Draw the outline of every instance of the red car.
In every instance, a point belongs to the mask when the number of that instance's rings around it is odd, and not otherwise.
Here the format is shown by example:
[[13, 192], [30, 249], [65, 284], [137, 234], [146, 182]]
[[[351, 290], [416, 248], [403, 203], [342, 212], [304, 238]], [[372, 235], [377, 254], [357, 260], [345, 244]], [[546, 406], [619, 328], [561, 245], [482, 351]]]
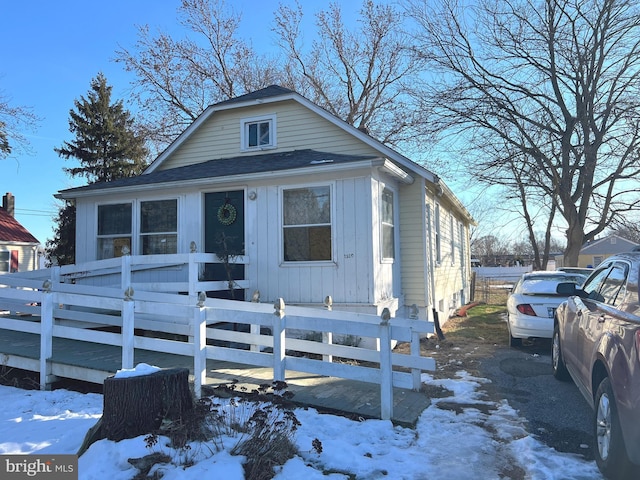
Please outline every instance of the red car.
[[554, 376], [561, 380], [573, 379], [593, 409], [594, 454], [599, 468], [606, 477], [618, 479], [640, 479], [640, 309], [639, 292], [640, 270], [640, 252], [617, 255], [609, 258], [598, 266], [580, 288], [574, 283], [564, 283], [557, 285], [558, 293], [571, 295], [555, 312], [552, 346], [552, 362]]

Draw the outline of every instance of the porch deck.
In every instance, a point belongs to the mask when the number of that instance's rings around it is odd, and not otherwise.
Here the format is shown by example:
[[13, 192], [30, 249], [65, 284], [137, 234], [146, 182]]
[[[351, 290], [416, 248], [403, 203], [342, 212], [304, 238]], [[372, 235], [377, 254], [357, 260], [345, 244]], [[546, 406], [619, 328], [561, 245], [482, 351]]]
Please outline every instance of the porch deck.
[[[286, 370], [285, 377], [290, 392], [294, 394], [293, 400], [296, 404], [317, 408], [322, 411], [351, 414], [366, 418], [380, 418], [381, 400], [380, 386], [372, 383]], [[52, 374], [61, 377], [79, 378], [94, 383], [101, 383], [108, 376], [112, 375], [121, 367], [122, 347], [55, 337], [53, 341], [53, 353], [51, 359]], [[205, 385], [212, 389], [233, 383], [250, 391], [265, 383], [270, 384], [274, 377], [273, 368], [255, 367], [237, 363], [207, 359]], [[36, 334], [0, 329], [0, 365], [34, 371], [39, 371], [40, 336]], [[410, 426], [415, 424], [419, 416], [431, 403], [426, 394], [408, 389], [393, 387], [393, 423]], [[193, 357], [139, 349], [134, 350], [135, 363], [146, 363], [164, 368], [175, 367], [187, 367], [193, 373]]]

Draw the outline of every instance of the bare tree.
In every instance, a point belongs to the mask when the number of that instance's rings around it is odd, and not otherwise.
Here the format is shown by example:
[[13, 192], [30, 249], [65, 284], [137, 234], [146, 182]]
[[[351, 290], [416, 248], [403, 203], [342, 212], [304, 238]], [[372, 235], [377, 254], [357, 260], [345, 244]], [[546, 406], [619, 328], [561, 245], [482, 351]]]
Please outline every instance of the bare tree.
[[115, 59], [136, 75], [132, 97], [140, 106], [148, 131], [147, 136], [164, 145], [172, 140], [202, 112], [208, 105], [274, 84], [295, 90], [350, 124], [393, 146], [414, 142], [425, 131], [419, 126], [416, 101], [405, 93], [407, 85], [414, 82], [420, 72], [421, 59], [411, 54], [407, 36], [402, 33], [403, 15], [392, 7], [365, 0], [359, 15], [359, 28], [347, 29], [339, 3], [333, 3], [327, 10], [317, 12], [315, 28], [306, 30], [314, 39], [310, 48], [304, 48], [301, 25], [303, 14], [300, 4], [290, 7], [282, 4], [274, 15], [274, 30], [280, 49], [271, 56], [259, 55], [248, 41], [239, 35], [242, 16], [223, 0], [183, 0], [179, 10], [179, 19], [187, 34], [183, 39], [176, 39], [165, 33], [152, 34], [149, 26], [140, 26], [138, 40], [134, 49], [120, 48]]
[[[524, 188], [538, 190], [538, 198], [546, 198], [563, 218], [566, 228], [565, 265], [575, 265], [582, 245], [607, 228], [614, 219], [640, 207], [638, 191], [640, 123], [640, 5], [631, 0], [479, 0], [471, 6], [452, 0], [433, 3], [426, 0], [407, 0], [407, 8], [416, 22], [416, 53], [429, 62], [433, 75], [420, 91], [426, 118], [425, 127], [435, 132], [455, 134], [467, 149], [471, 163], [490, 172], [504, 171], [504, 165], [517, 164]], [[509, 149], [491, 149], [494, 144], [509, 145]]]
[[0, 92], [0, 159], [6, 158], [13, 154], [30, 152], [30, 145], [24, 131], [34, 131], [40, 119], [36, 116], [30, 108], [23, 106], [12, 106], [9, 98]]
[[494, 235], [487, 235], [475, 239], [471, 244], [471, 253], [474, 258], [480, 259], [483, 265], [491, 266], [494, 265], [499, 265], [504, 258], [508, 256], [510, 252], [510, 248], [504, 240]]
[[614, 233], [624, 238], [640, 244], [640, 220], [637, 215], [632, 215], [616, 219], [612, 227]]
[[343, 21], [343, 13], [339, 2], [331, 3], [329, 8], [315, 14], [317, 35], [310, 48], [305, 50], [301, 22], [304, 14], [298, 1], [293, 8], [282, 4], [276, 14], [274, 31], [278, 36], [280, 45], [288, 59], [286, 68], [295, 89], [346, 122], [370, 134], [384, 143], [398, 147], [412, 142], [422, 135], [423, 130], [419, 128], [416, 104], [405, 92], [421, 72], [422, 58], [411, 55], [410, 38], [404, 32], [404, 15], [392, 6], [365, 0], [360, 11], [359, 28], [348, 28]]
[[166, 33], [152, 34], [150, 26], [140, 26], [137, 43], [133, 49], [121, 47], [116, 53], [116, 61], [123, 63], [126, 70], [134, 73], [137, 77], [133, 84], [132, 99], [138, 103], [144, 113], [143, 121], [147, 130], [146, 136], [161, 146], [170, 142], [202, 113], [207, 106], [278, 82], [281, 78], [276, 61], [257, 54], [250, 43], [241, 38], [238, 32], [242, 16], [221, 0], [182, 0], [178, 13], [180, 23], [189, 34], [183, 39], [175, 39]]

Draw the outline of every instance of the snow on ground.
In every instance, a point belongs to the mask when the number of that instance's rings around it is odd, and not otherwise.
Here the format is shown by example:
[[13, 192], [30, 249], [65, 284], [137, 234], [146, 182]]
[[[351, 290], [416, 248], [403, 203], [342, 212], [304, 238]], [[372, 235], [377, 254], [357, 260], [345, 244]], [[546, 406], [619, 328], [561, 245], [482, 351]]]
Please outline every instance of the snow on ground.
[[[449, 480], [519, 478], [547, 480], [589, 480], [602, 478], [594, 464], [572, 454], [559, 453], [538, 441], [526, 431], [524, 422], [506, 402], [496, 403], [483, 400], [482, 385], [489, 380], [473, 377], [465, 372], [458, 372], [458, 379], [437, 380], [425, 373], [422, 378], [424, 383], [443, 387], [452, 392], [449, 397], [433, 399], [432, 405], [423, 412], [415, 428], [394, 427], [390, 421], [375, 420], [355, 421], [338, 416], [319, 413], [312, 409], [298, 409], [294, 412], [301, 424], [296, 433], [299, 454], [284, 465], [275, 476], [276, 480], [303, 479], [343, 480], [352, 475], [359, 479], [379, 479], [386, 478], [411, 480], [445, 478]], [[83, 441], [86, 431], [96, 423], [102, 412], [102, 396], [62, 390], [48, 392], [22, 390], [0, 385], [0, 454], [75, 454]], [[225, 438], [220, 451], [207, 444], [192, 444], [188, 454], [193, 465], [185, 469], [181, 460], [183, 453], [171, 450], [162, 439], [149, 450], [143, 436], [118, 442], [104, 440], [94, 443], [79, 460], [79, 480], [131, 480], [138, 471], [126, 461], [158, 451], [169, 454], [177, 464], [162, 467], [164, 480], [198, 480], [214, 472], [218, 478], [229, 480], [243, 479], [242, 458], [228, 453], [238, 439]], [[321, 454], [311, 447], [314, 438], [322, 442]]]

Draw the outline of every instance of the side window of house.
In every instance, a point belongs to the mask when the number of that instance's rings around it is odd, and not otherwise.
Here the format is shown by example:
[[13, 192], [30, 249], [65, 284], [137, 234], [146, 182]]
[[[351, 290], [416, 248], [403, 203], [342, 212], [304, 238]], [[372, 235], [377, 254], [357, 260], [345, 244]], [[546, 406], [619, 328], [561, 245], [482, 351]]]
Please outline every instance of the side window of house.
[[453, 215], [450, 214], [449, 222], [450, 240], [451, 262], [452, 266], [453, 265], [455, 264], [455, 237], [454, 224]]
[[140, 203], [140, 247], [142, 255], [159, 254], [172, 254], [177, 253], [177, 199], [168, 199], [170, 200], [146, 201]]
[[121, 204], [98, 205], [97, 246], [98, 250], [97, 255], [98, 259], [106, 259], [122, 256], [124, 246], [131, 252], [132, 216], [132, 203], [125, 203]]
[[10, 268], [10, 252], [8, 251], [0, 251], [0, 273], [8, 273]]
[[463, 265], [466, 263], [464, 261], [465, 257], [464, 253], [465, 245], [465, 234], [464, 227], [462, 223], [463, 222], [458, 221], [458, 228], [459, 248], [459, 252], [460, 264]]
[[331, 186], [317, 186], [313, 187], [288, 189], [283, 190], [283, 239], [284, 261], [289, 262], [322, 261], [332, 261]]
[[241, 123], [241, 150], [250, 150], [274, 147], [276, 146], [275, 123], [275, 115], [272, 116], [258, 117], [243, 119]]
[[382, 258], [387, 260], [395, 258], [394, 233], [394, 195], [392, 191], [386, 188], [384, 188], [381, 195], [381, 217], [382, 239]]
[[435, 208], [434, 221], [435, 225], [434, 232], [435, 230], [435, 235], [436, 263], [440, 264], [442, 259], [441, 250], [441, 241], [440, 218], [440, 205], [436, 204]]

